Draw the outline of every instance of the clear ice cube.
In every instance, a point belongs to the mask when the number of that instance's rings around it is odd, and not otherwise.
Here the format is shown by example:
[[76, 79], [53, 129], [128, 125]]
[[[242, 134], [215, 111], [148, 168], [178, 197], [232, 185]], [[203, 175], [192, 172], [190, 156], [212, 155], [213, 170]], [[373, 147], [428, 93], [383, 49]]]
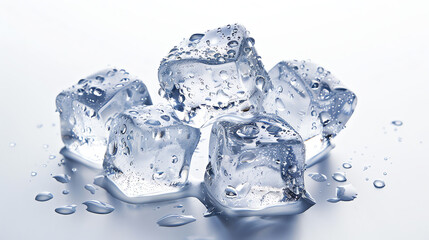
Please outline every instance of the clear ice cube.
[[286, 121], [301, 135], [304, 140], [320, 135], [326, 138], [330, 138], [335, 136], [344, 128], [346, 123], [352, 115], [357, 103], [357, 99], [355, 94], [343, 86], [340, 81], [336, 78], [328, 71], [317, 64], [306, 61], [284, 61], [279, 63], [268, 72], [271, 79], [272, 86], [265, 100], [264, 108], [266, 112], [274, 113], [282, 118]]
[[331, 73], [319, 65], [306, 61], [284, 61], [279, 63], [268, 72], [272, 83], [272, 87], [269, 91], [264, 101], [264, 110], [269, 113], [274, 113], [282, 118], [290, 124], [301, 136], [305, 140], [306, 148], [307, 163], [309, 167], [321, 160], [325, 154], [329, 152], [335, 146], [331, 143], [330, 139], [335, 136], [344, 128], [346, 123], [352, 115], [357, 103], [357, 99], [355, 94], [343, 86], [339, 80], [334, 77]]
[[[210, 147], [209, 162], [206, 169], [204, 181], [209, 197], [214, 200], [214, 204], [221, 206], [223, 212], [227, 209], [234, 209], [240, 212], [259, 210], [263, 212], [270, 208], [281, 207], [276, 210], [279, 214], [286, 212], [303, 211], [314, 204], [311, 200], [302, 202], [307, 196], [304, 188], [305, 148], [301, 137], [284, 121], [277, 116], [269, 114], [265, 115], [256, 115], [252, 117], [244, 117], [236, 115], [228, 115], [221, 117], [213, 124], [210, 141]], [[296, 204], [302, 206], [297, 208]]]
[[84, 79], [81, 79], [77, 84], [62, 92], [57, 96], [56, 101], [57, 110], [60, 114], [61, 128], [62, 139], [67, 149], [66, 154], [80, 159], [91, 165], [96, 166], [101, 168], [106, 150], [109, 127], [109, 123], [114, 115], [124, 110], [133, 106], [146, 105], [151, 105], [152, 102], [146, 87], [141, 81], [133, 77], [123, 69], [119, 70], [111, 68], [99, 72]]
[[103, 164], [107, 178], [119, 189], [126, 198], [139, 198], [142, 202], [151, 201], [150, 196], [180, 192], [187, 182], [189, 167], [192, 155], [199, 141], [200, 135], [200, 130], [183, 124], [175, 114], [173, 109], [167, 105], [158, 105], [156, 106], [140, 106], [129, 109], [120, 114], [113, 120], [109, 138], [109, 142], [105, 160]]
[[193, 126], [200, 127], [209, 120], [226, 113], [235, 112], [248, 112], [260, 110], [263, 96], [269, 89], [270, 83], [268, 75], [254, 47], [255, 40], [249, 36], [248, 31], [241, 25], [234, 24], [208, 31], [203, 34], [197, 33], [185, 39], [171, 50], [167, 57], [163, 59], [159, 68], [158, 75], [161, 87], [160, 91], [162, 95], [170, 101], [180, 119]]

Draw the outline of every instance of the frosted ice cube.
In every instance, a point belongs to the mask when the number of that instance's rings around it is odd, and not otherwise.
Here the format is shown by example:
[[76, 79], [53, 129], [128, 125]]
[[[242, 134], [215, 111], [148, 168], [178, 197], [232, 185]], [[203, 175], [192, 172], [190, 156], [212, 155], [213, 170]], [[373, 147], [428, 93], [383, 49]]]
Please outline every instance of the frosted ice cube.
[[306, 61], [295, 61], [280, 62], [268, 72], [272, 82], [272, 88], [265, 100], [264, 108], [268, 112], [277, 114], [286, 121], [306, 140], [318, 135], [328, 138], [333, 137], [341, 131], [353, 113], [357, 103], [357, 99], [355, 94], [343, 86], [339, 80], [334, 77], [331, 73], [319, 65]]
[[183, 124], [176, 116], [173, 109], [167, 105], [158, 105], [156, 106], [134, 107], [125, 111], [117, 116], [112, 123], [113, 126], [110, 132], [109, 143], [104, 164], [103, 164], [107, 178], [113, 182], [126, 198], [139, 198], [142, 202], [154, 200], [150, 196], [180, 192], [187, 182], [189, 167], [192, 155], [199, 141], [200, 135], [200, 130]]
[[57, 110], [60, 114], [62, 140], [65, 144], [67, 150], [65, 154], [76, 157], [90, 164], [101, 168], [106, 150], [109, 125], [110, 119], [116, 114], [124, 110], [133, 106], [144, 105], [151, 105], [152, 102], [146, 87], [141, 81], [131, 76], [123, 69], [119, 70], [111, 68], [101, 71], [84, 79], [81, 79], [77, 84], [62, 92], [57, 96], [56, 101]]
[[194, 126], [200, 127], [209, 120], [217, 116], [232, 112], [239, 112], [260, 111], [262, 98], [269, 88], [270, 84], [268, 75], [254, 47], [255, 40], [250, 37], [245, 28], [240, 25], [234, 24], [208, 31], [203, 34], [197, 33], [185, 39], [171, 50], [168, 56], [162, 60], [158, 73], [162, 95], [170, 101], [180, 119]]
[[346, 123], [353, 113], [356, 106], [357, 100], [356, 95], [342, 85], [339, 80], [332, 76], [330, 72], [318, 65], [307, 61], [298, 61], [284, 61], [279, 63], [269, 71], [272, 86], [264, 101], [264, 110], [270, 113], [274, 113], [282, 118], [286, 121], [301, 135], [305, 142], [307, 154], [307, 164], [310, 166], [322, 159], [322, 157], [335, 146], [331, 143], [330, 139], [335, 136], [344, 128]]
[[305, 150], [302, 139], [286, 122], [274, 115], [256, 115], [252, 117], [243, 117], [236, 115], [228, 115], [217, 119], [213, 126], [210, 141], [209, 163], [205, 173], [205, 184], [209, 197], [213, 200], [214, 204], [219, 206], [223, 212], [228, 211], [234, 214], [245, 215], [249, 213], [258, 215], [271, 214], [275, 211], [279, 214], [296, 213], [304, 211], [314, 203], [308, 196], [304, 188]]

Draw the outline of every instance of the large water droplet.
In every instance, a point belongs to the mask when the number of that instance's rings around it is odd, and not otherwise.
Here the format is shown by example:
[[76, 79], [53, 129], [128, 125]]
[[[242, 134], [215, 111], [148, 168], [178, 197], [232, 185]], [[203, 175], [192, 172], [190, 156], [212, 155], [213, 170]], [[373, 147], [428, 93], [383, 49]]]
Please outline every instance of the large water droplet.
[[68, 205], [60, 207], [59, 207], [55, 209], [55, 212], [59, 214], [65, 215], [69, 215], [75, 213], [76, 211], [76, 205]]
[[375, 180], [373, 183], [374, 187], [379, 188], [384, 188], [385, 186], [385, 182], [381, 180]]
[[157, 120], [153, 120], [151, 119], [146, 121], [145, 120], [145, 124], [154, 126], [158, 126], [162, 124]]
[[232, 48], [233, 47], [234, 47], [238, 46], [238, 42], [234, 40], [233, 40], [229, 42], [228, 41], [228, 46]]
[[345, 173], [341, 172], [335, 172], [332, 176], [333, 179], [338, 182], [343, 182], [347, 181], [347, 179], [345, 175]]
[[83, 204], [87, 206], [87, 211], [90, 212], [98, 214], [108, 214], [115, 210], [115, 208], [111, 205], [107, 203], [102, 202], [97, 200], [91, 200], [83, 203]]
[[193, 34], [189, 39], [189, 41], [197, 43], [198, 42], [204, 37], [204, 34], [196, 33], [197, 34]]
[[69, 175], [65, 174], [61, 174], [53, 176], [54, 179], [61, 183], [68, 183], [70, 181], [71, 177]]
[[285, 106], [283, 102], [280, 98], [276, 98], [275, 101], [276, 106], [279, 111], [283, 111], [285, 110]]
[[90, 184], [87, 184], [83, 187], [91, 193], [91, 194], [95, 194], [96, 189], [95, 188], [94, 186]]
[[241, 137], [245, 139], [251, 139], [256, 138], [259, 132], [259, 128], [257, 126], [251, 125], [244, 125], [236, 131], [236, 134]]
[[354, 200], [357, 196], [357, 190], [350, 184], [346, 184], [348, 185], [338, 186], [336, 189], [336, 198], [329, 199], [326, 201], [333, 203], [335, 203], [341, 201], [350, 201]]
[[348, 169], [352, 168], [352, 165], [349, 163], [343, 163], [342, 167], [343, 165], [343, 168]]
[[226, 197], [231, 198], [236, 198], [237, 196], [237, 192], [235, 188], [229, 185], [225, 188], [225, 193]]
[[53, 194], [49, 192], [42, 192], [38, 194], [37, 194], [35, 198], [36, 201], [40, 201], [42, 202], [47, 201], [53, 198]]
[[402, 126], [403, 124], [403, 122], [398, 120], [394, 120], [396, 121], [392, 121], [392, 124], [396, 126]]
[[315, 181], [320, 182], [324, 182], [328, 179], [327, 178], [324, 174], [318, 173], [310, 173], [308, 176], [312, 178]]
[[190, 215], [174, 215], [170, 214], [172, 215], [167, 215], [159, 219], [157, 222], [158, 225], [164, 227], [175, 227], [180, 226], [196, 221], [195, 217], [194, 217]]

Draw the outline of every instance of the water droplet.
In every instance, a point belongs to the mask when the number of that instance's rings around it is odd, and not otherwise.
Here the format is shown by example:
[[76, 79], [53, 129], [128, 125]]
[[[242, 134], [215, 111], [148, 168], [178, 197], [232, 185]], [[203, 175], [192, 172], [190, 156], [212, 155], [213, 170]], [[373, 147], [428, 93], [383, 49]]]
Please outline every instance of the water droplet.
[[348, 169], [352, 168], [352, 165], [349, 163], [343, 163], [342, 167], [343, 165], [343, 168]]
[[392, 124], [396, 126], [402, 126], [403, 124], [403, 122], [398, 120], [394, 120], [396, 121], [392, 121]]
[[318, 67], [317, 70], [318, 73], [323, 73], [324, 72], [324, 68], [322, 67]]
[[202, 34], [196, 33], [198, 34], [193, 34], [189, 39], [189, 41], [193, 42], [198, 43], [201, 39], [202, 38], [204, 37], [204, 34]]
[[222, 80], [227, 80], [229, 76], [228, 75], [226, 71], [224, 70], [222, 70], [222, 72], [221, 70], [219, 74]]
[[333, 179], [338, 182], [343, 182], [347, 181], [347, 179], [345, 175], [345, 173], [341, 172], [335, 172], [332, 176]]
[[69, 190], [64, 190], [62, 192], [64, 195], [68, 195], [69, 194]]
[[95, 188], [94, 186], [90, 184], [87, 184], [83, 187], [91, 193], [91, 194], [95, 194], [96, 189]]
[[176, 155], [172, 155], [172, 163], [177, 163], [178, 161], [178, 157]]
[[280, 98], [276, 98], [275, 101], [276, 106], [279, 111], [283, 111], [285, 110], [285, 106], [283, 102]]
[[151, 120], [147, 120], [146, 119], [145, 124], [155, 126], [161, 125], [161, 123], [157, 120], [153, 120], [149, 119]]
[[76, 205], [67, 205], [65, 206], [59, 207], [55, 209], [55, 212], [62, 215], [68, 215], [72, 214], [76, 212]]
[[37, 172], [33, 172], [35, 171], [31, 172], [31, 176], [33, 177], [37, 176]]
[[228, 185], [225, 189], [225, 193], [226, 197], [231, 198], [236, 198], [237, 196], [237, 192], [235, 188], [230, 185]]
[[162, 119], [166, 121], [169, 121], [170, 119], [171, 118], [167, 115], [162, 115], [161, 118]]
[[319, 173], [311, 173], [307, 176], [311, 177], [314, 181], [319, 182], [325, 182], [327, 179], [326, 175]]
[[232, 48], [233, 47], [234, 47], [238, 46], [238, 42], [234, 40], [233, 40], [229, 42], [228, 41], [228, 46]]
[[387, 173], [388, 172], [383, 172], [383, 176], [384, 174], [386, 177]]
[[124, 124], [123, 123], [121, 130], [119, 131], [123, 134], [125, 134], [127, 130], [127, 126]]
[[196, 221], [195, 217], [194, 217], [190, 215], [177, 215], [169, 214], [171, 215], [167, 215], [159, 219], [157, 222], [158, 225], [164, 227], [175, 227], [180, 226]]
[[48, 144], [44, 144], [43, 147], [44, 149], [48, 149], [49, 147], [49, 145]]
[[55, 159], [57, 157], [54, 155], [50, 155], [49, 158], [51, 160]]
[[83, 203], [83, 204], [87, 206], [87, 211], [90, 212], [98, 214], [108, 214], [115, 210], [115, 208], [111, 205], [107, 203], [101, 202], [97, 200], [91, 200]]
[[68, 183], [70, 180], [71, 179], [69, 175], [65, 174], [61, 174], [53, 176], [54, 179], [61, 183]]
[[42, 202], [47, 201], [53, 198], [53, 194], [49, 192], [42, 192], [38, 194], [37, 194], [35, 198], [36, 201], [40, 201]]
[[288, 172], [289, 174], [293, 174], [297, 172], [298, 168], [297, 169], [297, 165], [293, 164], [288, 167]]
[[350, 184], [346, 184], [348, 185], [338, 186], [336, 189], [336, 198], [329, 199], [326, 201], [333, 203], [335, 203], [341, 201], [350, 201], [354, 200], [357, 196], [357, 190]]
[[245, 125], [243, 126], [237, 130], [236, 134], [240, 137], [244, 138], [245, 139], [251, 139], [256, 138], [259, 132], [259, 128], [257, 126], [251, 125]]
[[256, 79], [256, 87], [260, 90], [262, 91], [264, 89], [265, 83], [265, 78], [261, 76], [258, 76]]
[[74, 174], [77, 170], [76, 168], [72, 168], [71, 170]]
[[14, 142], [10, 142], [9, 145], [11, 148], [12, 148], [16, 146], [16, 143]]
[[98, 97], [103, 95], [104, 91], [103, 90], [98, 88], [94, 88], [92, 92], [94, 94], [92, 95], [98, 96]]
[[242, 163], [250, 163], [254, 161], [256, 157], [256, 155], [252, 152], [245, 152], [240, 155], [239, 160]]
[[385, 187], [385, 182], [381, 180], [375, 180], [373, 183], [373, 184], [375, 188], [380, 188], [378, 189], [383, 188]]

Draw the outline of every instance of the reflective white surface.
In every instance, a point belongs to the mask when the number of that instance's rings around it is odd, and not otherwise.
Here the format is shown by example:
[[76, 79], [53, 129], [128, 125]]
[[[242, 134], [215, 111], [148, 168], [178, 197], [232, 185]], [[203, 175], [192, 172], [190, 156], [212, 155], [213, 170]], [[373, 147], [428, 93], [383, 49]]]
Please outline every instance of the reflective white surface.
[[[426, 239], [429, 233], [427, 225], [427, 174], [429, 166], [425, 152], [429, 145], [429, 135], [427, 105], [429, 101], [429, 28], [429, 6], [423, 1], [408, 1], [403, 3], [392, 1], [368, 1], [356, 3], [341, 1], [268, 2], [264, 1], [221, 1], [204, 4], [196, 1], [160, 1], [152, 4], [126, 1], [10, 1], [0, 1], [0, 103], [0, 145], [2, 169], [0, 176], [1, 195], [0, 221], [3, 239], [110, 239], [114, 238], [139, 239], [262, 239]], [[205, 207], [193, 198], [166, 203], [137, 205], [123, 203], [113, 198], [101, 188], [92, 196], [84, 187], [98, 172], [72, 162], [57, 166], [62, 157], [58, 153], [62, 146], [54, 99], [58, 93], [78, 80], [109, 65], [127, 69], [130, 73], [139, 76], [148, 87], [154, 102], [161, 101], [158, 95], [157, 68], [162, 57], [182, 38], [191, 34], [238, 21], [249, 29], [256, 42], [256, 47], [268, 71], [277, 62], [287, 59], [312, 59], [334, 74], [358, 95], [358, 104], [354, 115], [335, 141], [336, 147], [325, 161], [308, 169], [306, 173], [321, 172], [328, 176], [329, 186], [306, 177], [306, 187], [318, 203], [301, 215], [269, 219], [252, 218], [230, 219], [217, 217], [203, 218]], [[358, 189], [358, 197], [352, 202], [328, 203], [327, 199], [335, 196], [335, 187], [342, 184], [333, 181], [330, 175], [337, 171], [345, 171], [349, 182]], [[164, 215], [181, 213], [184, 208], [187, 215], [193, 215], [197, 221], [184, 226], [172, 228], [159, 227], [155, 222]], [[109, 215], [98, 215], [87, 212], [81, 203], [92, 199], [106, 201], [117, 209]], [[191, 174], [195, 178], [201, 177], [204, 171], [207, 142], [203, 142], [194, 158]], [[55, 207], [78, 204], [76, 214], [63, 216], [54, 212]], [[34, 200], [36, 193], [48, 190], [54, 194], [53, 200], [42, 203]], [[69, 184], [57, 183], [51, 175], [67, 173], [73, 177]], [[385, 180], [386, 188], [375, 189], [371, 183], [377, 179]], [[389, 123], [394, 120], [402, 120], [405, 124], [398, 128]], [[340, 167], [345, 161], [354, 165], [350, 170]], [[69, 195], [62, 195], [63, 188], [71, 191]], [[56, 159], [49, 160], [50, 153], [56, 155]], [[10, 148], [9, 142], [15, 142], [17, 146]], [[37, 172], [37, 176], [31, 177], [31, 171]], [[173, 208], [182, 203], [183, 208]], [[78, 172], [70, 172], [74, 166]]]

